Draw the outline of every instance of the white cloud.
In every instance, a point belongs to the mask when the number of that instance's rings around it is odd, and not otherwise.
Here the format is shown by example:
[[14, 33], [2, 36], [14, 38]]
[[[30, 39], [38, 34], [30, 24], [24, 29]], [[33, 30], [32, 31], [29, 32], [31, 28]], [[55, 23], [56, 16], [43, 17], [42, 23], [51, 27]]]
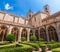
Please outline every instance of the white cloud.
[[6, 10], [13, 9], [13, 6], [11, 6], [7, 3], [6, 2], [5, 7]]

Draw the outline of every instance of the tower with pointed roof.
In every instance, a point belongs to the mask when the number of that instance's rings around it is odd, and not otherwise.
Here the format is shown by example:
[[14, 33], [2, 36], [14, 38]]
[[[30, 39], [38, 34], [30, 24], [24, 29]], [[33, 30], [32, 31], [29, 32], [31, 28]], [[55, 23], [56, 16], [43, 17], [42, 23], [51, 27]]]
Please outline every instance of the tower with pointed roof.
[[44, 6], [44, 12], [46, 12], [49, 16], [50, 14], [50, 9], [48, 4]]

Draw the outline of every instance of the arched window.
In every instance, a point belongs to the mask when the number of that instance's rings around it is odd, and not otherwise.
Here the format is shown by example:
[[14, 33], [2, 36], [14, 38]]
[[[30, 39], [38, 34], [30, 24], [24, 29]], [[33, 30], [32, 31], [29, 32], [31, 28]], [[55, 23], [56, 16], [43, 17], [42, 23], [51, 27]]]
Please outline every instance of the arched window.
[[33, 34], [33, 30], [30, 30], [30, 36], [34, 35]]
[[5, 26], [1, 26], [0, 29], [0, 41], [4, 41], [8, 32], [8, 28]]
[[52, 40], [58, 41], [58, 38], [56, 30], [53, 26], [49, 26], [48, 29], [49, 38], [50, 42]]
[[38, 30], [35, 30], [35, 35], [37, 39], [38, 41], [39, 39], [39, 35]]
[[15, 41], [18, 41], [19, 29], [16, 27], [12, 28], [12, 29], [11, 33], [14, 34], [15, 38]]
[[22, 37], [26, 37], [26, 41], [27, 39], [27, 30], [25, 29], [23, 29], [21, 35]]
[[36, 17], [34, 18], [35, 20], [36, 23]]
[[43, 38], [46, 42], [47, 40], [47, 38], [45, 29], [41, 28], [40, 31], [40, 38]]

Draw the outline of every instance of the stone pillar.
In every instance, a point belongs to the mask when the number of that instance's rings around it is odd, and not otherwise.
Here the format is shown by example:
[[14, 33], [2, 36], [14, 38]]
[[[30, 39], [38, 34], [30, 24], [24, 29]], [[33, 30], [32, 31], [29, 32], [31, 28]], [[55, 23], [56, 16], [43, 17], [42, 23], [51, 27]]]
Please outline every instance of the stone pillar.
[[13, 28], [9, 26], [8, 30], [8, 34], [11, 34], [12, 29]]
[[[40, 32], [40, 27], [39, 30]], [[41, 39], [41, 36], [40, 37]]]
[[18, 42], [21, 42], [21, 29], [20, 29], [18, 37]]
[[57, 35], [58, 35], [58, 40], [60, 43], [60, 32], [58, 23], [55, 23]]
[[15, 42], [17, 42], [16, 39], [17, 32], [14, 34], [15, 38]]
[[47, 37], [47, 41], [49, 41], [49, 36], [47, 27], [45, 26], [46, 33]]
[[35, 29], [33, 29], [33, 35], [35, 35]]
[[27, 42], [31, 41], [30, 40], [29, 35], [30, 37], [30, 32], [28, 28], [27, 33]]
[[40, 29], [38, 29], [38, 34], [40, 39]]
[[4, 41], [4, 38], [5, 30], [3, 30], [2, 42]]

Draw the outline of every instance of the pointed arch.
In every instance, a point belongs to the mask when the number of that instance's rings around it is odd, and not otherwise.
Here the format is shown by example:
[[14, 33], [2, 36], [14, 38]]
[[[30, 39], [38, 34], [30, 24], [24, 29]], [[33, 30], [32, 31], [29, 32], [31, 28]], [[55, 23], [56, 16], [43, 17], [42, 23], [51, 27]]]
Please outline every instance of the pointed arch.
[[34, 35], [33, 34], [33, 30], [30, 30], [30, 36]]
[[8, 32], [8, 28], [4, 25], [3, 24], [0, 28], [0, 41], [5, 41], [6, 36]]
[[43, 38], [46, 42], [47, 40], [46, 32], [44, 28], [41, 28], [40, 31], [40, 38]]
[[49, 26], [48, 29], [49, 38], [50, 42], [52, 40], [58, 41], [58, 38], [56, 30], [53, 26]]
[[21, 37], [22, 35], [22, 37], [26, 37], [26, 41], [27, 39], [27, 31], [24, 27], [24, 29], [22, 29]]
[[35, 30], [35, 35], [37, 39], [38, 41], [39, 39], [39, 35], [38, 30]]
[[17, 27], [13, 27], [11, 33], [14, 34], [15, 38], [15, 41], [18, 41], [19, 29]]

